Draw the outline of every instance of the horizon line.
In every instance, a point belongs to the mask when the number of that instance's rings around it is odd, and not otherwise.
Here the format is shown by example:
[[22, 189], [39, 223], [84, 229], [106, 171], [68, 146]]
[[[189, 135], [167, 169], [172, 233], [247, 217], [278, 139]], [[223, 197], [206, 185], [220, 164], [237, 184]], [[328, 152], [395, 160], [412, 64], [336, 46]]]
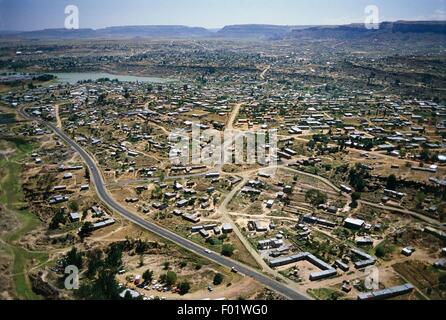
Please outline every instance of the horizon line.
[[[101, 27], [93, 28], [95, 27], [85, 27], [73, 30], [91, 30], [95, 31], [110, 28], [137, 27], [177, 27], [198, 28], [202, 28], [208, 30], [221, 30], [226, 27], [231, 26], [246, 26], [250, 25], [255, 26], [266, 26], [289, 27], [312, 27], [335, 26], [346, 26], [351, 25], [364, 24], [364, 22], [351, 22], [347, 23], [339, 24], [334, 23], [320, 24], [298, 24], [294, 25], [290, 24], [281, 24], [259, 23], [242, 23], [230, 24], [224, 25], [220, 27], [207, 27], [194, 25], [178, 24], [149, 24], [127, 25], [113, 25]], [[379, 24], [385, 23], [406, 22], [442, 22], [446, 23], [446, 19], [415, 20], [405, 19], [400, 20], [392, 20], [379, 22]], [[1, 29], [0, 32], [33, 32], [49, 30], [72, 30], [62, 27], [55, 27], [51, 28], [47, 28], [28, 30], [21, 30]]]

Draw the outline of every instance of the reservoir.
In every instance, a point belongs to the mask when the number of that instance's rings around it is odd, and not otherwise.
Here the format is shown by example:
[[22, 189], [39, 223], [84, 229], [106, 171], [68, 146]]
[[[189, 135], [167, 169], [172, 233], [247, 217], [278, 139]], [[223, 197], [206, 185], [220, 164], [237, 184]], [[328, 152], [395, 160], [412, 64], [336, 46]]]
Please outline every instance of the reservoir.
[[73, 73], [51, 73], [52, 75], [57, 76], [57, 81], [61, 83], [66, 83], [75, 84], [80, 81], [85, 81], [90, 80], [95, 81], [102, 78], [107, 78], [111, 80], [117, 79], [121, 82], [130, 82], [153, 83], [165, 83], [174, 82], [174, 79], [161, 78], [155, 77], [134, 76], [126, 75], [115, 75], [107, 73], [97, 72], [81, 72], [79, 73], [75, 72]]

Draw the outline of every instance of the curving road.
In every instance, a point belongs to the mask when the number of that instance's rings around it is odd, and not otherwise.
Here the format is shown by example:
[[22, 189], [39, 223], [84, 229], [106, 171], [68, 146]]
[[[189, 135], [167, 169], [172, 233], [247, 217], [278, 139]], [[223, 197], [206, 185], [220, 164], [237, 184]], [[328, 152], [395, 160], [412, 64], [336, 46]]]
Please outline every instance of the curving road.
[[101, 174], [95, 163], [90, 155], [67, 135], [53, 124], [29, 117], [22, 109], [20, 112], [24, 118], [40, 122], [48, 127], [79, 154], [87, 165], [90, 171], [90, 175], [93, 180], [99, 198], [111, 209], [133, 223], [163, 238], [175, 243], [184, 248], [196, 254], [228, 268], [235, 268], [241, 273], [254, 279], [265, 286], [273, 290], [291, 300], [308, 300], [309, 298], [286, 285], [275, 280], [254, 269], [243, 264], [215, 253], [206, 254], [205, 248], [155, 224], [149, 222], [130, 212], [121, 206], [111, 197], [106, 188]]

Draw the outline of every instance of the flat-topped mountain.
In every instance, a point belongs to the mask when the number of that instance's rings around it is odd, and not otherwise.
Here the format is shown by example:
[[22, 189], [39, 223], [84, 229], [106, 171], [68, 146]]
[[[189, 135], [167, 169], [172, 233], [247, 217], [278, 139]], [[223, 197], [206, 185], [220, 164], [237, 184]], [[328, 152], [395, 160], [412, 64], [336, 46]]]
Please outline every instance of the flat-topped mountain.
[[364, 24], [355, 24], [332, 26], [287, 26], [258, 24], [232, 25], [226, 26], [219, 30], [210, 30], [200, 27], [192, 27], [177, 25], [169, 25], [127, 26], [109, 27], [101, 29], [88, 29], [68, 30], [62, 28], [23, 32], [14, 32], [10, 31], [0, 32], [0, 37], [5, 38], [32, 39], [82, 39], [113, 38], [117, 39], [146, 38], [214, 38], [241, 39], [261, 39], [265, 40], [303, 38], [323, 39], [328, 38], [351, 38], [366, 37], [371, 35], [404, 34], [428, 34], [446, 35], [446, 21], [399, 21], [395, 22], [384, 22], [379, 25], [379, 30], [368, 30]]
[[234, 25], [226, 26], [217, 32], [217, 37], [232, 38], [281, 38], [283, 37], [293, 30], [302, 28], [306, 27], [292, 26], [264, 25], [252, 24], [250, 25]]
[[27, 39], [74, 39], [97, 38], [134, 38], [138, 37], [147, 38], [194, 38], [199, 37], [203, 38], [213, 36], [214, 32], [208, 30], [200, 27], [176, 26], [162, 25], [164, 26], [127, 26], [109, 27], [95, 30], [91, 29], [83, 29], [71, 30], [60, 28], [62, 29], [48, 29], [36, 31], [24, 32], [0, 33], [0, 36], [11, 38], [11, 37]]

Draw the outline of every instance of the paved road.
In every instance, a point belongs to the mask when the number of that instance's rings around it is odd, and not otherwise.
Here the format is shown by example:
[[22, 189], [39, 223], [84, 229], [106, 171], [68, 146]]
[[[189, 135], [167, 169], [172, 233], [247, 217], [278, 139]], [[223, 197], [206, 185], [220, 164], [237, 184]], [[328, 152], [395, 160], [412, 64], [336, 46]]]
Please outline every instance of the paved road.
[[[58, 135], [61, 139], [75, 150], [83, 159], [87, 165], [90, 171], [90, 175], [94, 182], [99, 198], [110, 208], [128, 220], [153, 233], [163, 238], [173, 242], [190, 251], [226, 267], [230, 268], [235, 267], [239, 272], [256, 280], [267, 287], [292, 300], [308, 300], [308, 297], [287, 286], [275, 280], [252, 268], [228, 258], [219, 255], [215, 253], [207, 254], [205, 252], [206, 248], [196, 244], [184, 238], [155, 224], [151, 223], [128, 211], [121, 206], [109, 195], [100, 172], [92, 158], [88, 153], [68, 136], [53, 124], [46, 122], [42, 122]], [[30, 120], [30, 117], [25, 113], [21, 112], [22, 116]]]

